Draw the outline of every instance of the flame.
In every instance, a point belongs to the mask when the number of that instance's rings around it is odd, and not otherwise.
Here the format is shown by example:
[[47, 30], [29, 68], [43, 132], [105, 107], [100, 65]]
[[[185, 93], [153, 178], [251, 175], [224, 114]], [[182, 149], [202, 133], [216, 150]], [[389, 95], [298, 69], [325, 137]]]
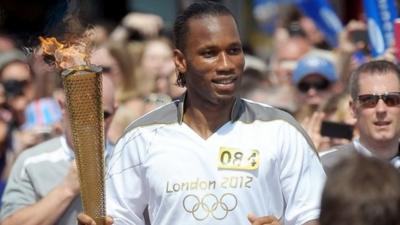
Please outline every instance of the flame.
[[41, 44], [41, 50], [46, 54], [54, 57], [56, 65], [62, 69], [64, 69], [72, 67], [85, 65], [89, 65], [89, 57], [90, 47], [87, 38], [78, 39], [73, 42], [67, 44], [61, 43], [54, 37], [43, 38], [45, 37], [39, 37]]

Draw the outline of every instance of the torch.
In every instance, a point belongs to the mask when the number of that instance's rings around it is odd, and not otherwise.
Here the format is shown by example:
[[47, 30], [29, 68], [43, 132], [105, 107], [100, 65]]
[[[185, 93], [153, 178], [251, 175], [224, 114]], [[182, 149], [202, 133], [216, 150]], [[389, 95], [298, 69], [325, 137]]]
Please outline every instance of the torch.
[[105, 225], [105, 195], [104, 176], [105, 172], [104, 167], [104, 118], [102, 106], [102, 84], [101, 67], [89, 66], [87, 59], [87, 54], [82, 54], [82, 45], [77, 47], [73, 46], [66, 47], [52, 38], [45, 39], [41, 37], [42, 47], [43, 51], [48, 55], [54, 56], [57, 65], [62, 69], [61, 75], [66, 97], [66, 102], [72, 134], [72, 139], [79, 176], [81, 196], [84, 212], [96, 221], [97, 225]]
[[66, 96], [67, 108], [69, 115], [76, 160], [79, 173], [81, 192], [81, 196], [84, 212], [94, 219], [97, 225], [104, 225], [105, 211], [104, 180], [104, 129], [103, 122], [104, 120], [102, 106], [102, 84], [101, 69], [97, 67], [91, 67], [82, 66], [68, 69], [62, 71], [62, 78]]

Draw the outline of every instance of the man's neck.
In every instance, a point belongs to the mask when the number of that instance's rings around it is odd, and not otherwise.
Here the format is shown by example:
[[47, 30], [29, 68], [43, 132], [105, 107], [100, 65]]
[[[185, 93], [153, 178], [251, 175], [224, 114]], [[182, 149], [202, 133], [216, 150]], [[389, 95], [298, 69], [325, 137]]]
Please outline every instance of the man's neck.
[[190, 127], [200, 136], [204, 139], [206, 139], [212, 135], [213, 133], [230, 120], [231, 116], [232, 106], [233, 108], [234, 101], [225, 104], [224, 103], [216, 105], [206, 104], [201, 104], [197, 105], [190, 102], [186, 102], [185, 109], [183, 120], [186, 124]]
[[374, 155], [379, 158], [387, 160], [391, 159], [397, 155], [399, 151], [399, 144], [398, 139], [391, 141], [381, 141], [383, 142], [372, 141], [369, 139], [360, 137], [360, 144], [366, 148]]

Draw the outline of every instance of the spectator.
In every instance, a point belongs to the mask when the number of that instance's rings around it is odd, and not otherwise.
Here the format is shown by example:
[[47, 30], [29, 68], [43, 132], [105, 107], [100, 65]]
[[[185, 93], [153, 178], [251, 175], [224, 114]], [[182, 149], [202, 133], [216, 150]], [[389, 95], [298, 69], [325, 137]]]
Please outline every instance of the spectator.
[[126, 51], [126, 43], [109, 42], [105, 45], [101, 46], [97, 49], [96, 48], [91, 56], [90, 62], [95, 65], [102, 67], [102, 71], [103, 75], [110, 77], [116, 87], [116, 99], [119, 104], [129, 100], [137, 96], [136, 89], [136, 83], [135, 68], [133, 55], [131, 55], [129, 51]]
[[25, 55], [20, 50], [14, 50], [0, 54], [0, 80], [1, 84], [4, 89], [3, 101], [0, 107], [1, 115], [0, 123], [2, 128], [2, 131], [0, 136], [1, 148], [1, 168], [2, 178], [4, 181], [8, 178], [9, 171], [17, 155], [24, 149], [37, 142], [36, 134], [28, 131], [21, 130], [21, 126], [25, 121], [25, 109], [34, 97], [34, 88], [32, 84], [33, 79], [33, 75]]
[[111, 34], [111, 39], [118, 42], [121, 41], [127, 41], [128, 39], [139, 40], [144, 40], [153, 38], [157, 37], [160, 33], [164, 26], [164, 22], [160, 16], [153, 14], [144, 13], [136, 12], [131, 12], [124, 17], [120, 24]]
[[157, 37], [159, 38], [150, 39], [143, 42], [143, 47], [141, 52], [138, 56], [139, 63], [138, 68], [140, 71], [138, 74], [138, 78], [141, 82], [138, 88], [143, 95], [146, 96], [153, 92], [165, 94], [170, 95], [170, 91], [171, 87], [175, 83], [171, 83], [170, 77], [175, 75], [175, 66], [173, 60], [173, 52], [172, 45], [170, 42], [170, 40], [165, 37]]
[[110, 126], [109, 131], [107, 135], [111, 142], [114, 143], [120, 138], [127, 124], [118, 122], [115, 121], [124, 121], [128, 120], [131, 121], [144, 114], [144, 110], [145, 105], [142, 94], [138, 91], [139, 81], [137, 75], [133, 56], [130, 52], [126, 50], [126, 43], [109, 42], [108, 44], [95, 50], [91, 56], [91, 63], [99, 66], [103, 68], [103, 75], [111, 78], [116, 88], [116, 93], [115, 95], [118, 106], [118, 110], [129, 111], [128, 119], [120, 117], [128, 114], [116, 112], [116, 117]]
[[322, 195], [320, 221], [320, 225], [346, 225], [350, 224], [355, 225], [395, 225], [400, 224], [400, 174], [393, 166], [386, 162], [379, 159], [367, 157], [359, 154], [354, 154], [334, 166], [334, 173], [329, 175]]
[[10, 108], [8, 109], [12, 112], [13, 116], [14, 125], [18, 127], [24, 123], [24, 110], [27, 104], [32, 100], [34, 96], [34, 92], [32, 84], [33, 79], [33, 75], [27, 60], [26, 56], [21, 52], [17, 50], [13, 50], [15, 51], [8, 52], [1, 55], [0, 60], [0, 81], [2, 82], [6, 92], [7, 98], [7, 104]]
[[[319, 153], [325, 151], [334, 147], [334, 146], [346, 144], [351, 142], [353, 137], [358, 135], [357, 129], [354, 129], [355, 119], [351, 114], [351, 110], [349, 104], [350, 95], [347, 93], [339, 93], [341, 94], [336, 94], [327, 99], [322, 106], [321, 110], [323, 113], [322, 122], [324, 121], [336, 123], [344, 125], [349, 125], [349, 129], [352, 129], [353, 131], [351, 136], [344, 137], [344, 135], [340, 138], [333, 135], [334, 137], [330, 136], [326, 136], [322, 137], [322, 143], [319, 144]], [[341, 133], [345, 133], [348, 131], [342, 130]], [[321, 133], [321, 131], [319, 128], [318, 132]]]
[[311, 55], [303, 58], [299, 61], [297, 66], [293, 72], [292, 81], [296, 87], [298, 95], [298, 100], [304, 107], [309, 108], [313, 111], [317, 109], [322, 105], [323, 101], [334, 93], [334, 87], [337, 80], [337, 76], [335, 68], [333, 63], [329, 60], [322, 57], [318, 56]]
[[382, 60], [368, 62], [362, 65], [350, 76], [349, 89], [351, 97], [350, 104], [353, 116], [356, 118], [356, 126], [359, 132], [359, 138], [356, 138], [352, 143], [336, 147], [320, 157], [326, 170], [330, 170], [334, 164], [346, 157], [353, 152], [357, 152], [369, 156], [374, 156], [381, 159], [389, 161], [396, 167], [400, 168], [399, 146], [400, 134], [400, 71], [396, 65], [390, 62]]

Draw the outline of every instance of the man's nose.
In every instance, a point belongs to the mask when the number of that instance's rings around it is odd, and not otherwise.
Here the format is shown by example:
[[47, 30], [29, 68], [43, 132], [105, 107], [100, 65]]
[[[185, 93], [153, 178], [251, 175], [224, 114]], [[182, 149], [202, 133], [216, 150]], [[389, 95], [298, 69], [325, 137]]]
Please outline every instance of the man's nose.
[[231, 56], [230, 56], [224, 52], [220, 54], [218, 62], [218, 70], [221, 71], [230, 71], [234, 69], [234, 63], [232, 61]]
[[377, 104], [375, 108], [377, 112], [385, 112], [387, 110], [387, 106], [385, 102], [384, 103], [383, 99], [380, 98], [377, 103]]

